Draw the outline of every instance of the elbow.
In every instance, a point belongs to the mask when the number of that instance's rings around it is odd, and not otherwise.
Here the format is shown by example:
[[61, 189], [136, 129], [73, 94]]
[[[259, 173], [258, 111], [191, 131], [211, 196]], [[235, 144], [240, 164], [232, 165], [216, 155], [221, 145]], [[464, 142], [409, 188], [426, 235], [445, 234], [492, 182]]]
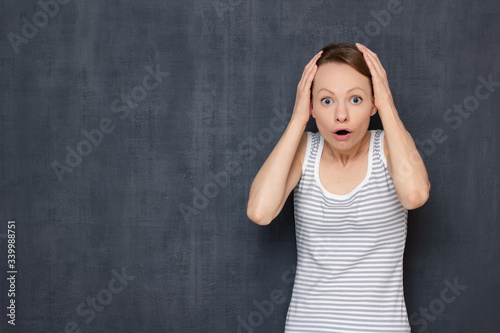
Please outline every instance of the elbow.
[[430, 183], [427, 190], [415, 191], [410, 194], [407, 199], [405, 204], [404, 205], [405, 208], [409, 210], [413, 210], [418, 208], [424, 205], [427, 201], [429, 197], [430, 187]]
[[258, 210], [252, 209], [249, 208], [251, 207], [247, 207], [247, 216], [250, 220], [258, 225], [264, 226], [269, 224], [271, 222], [266, 219], [260, 214], [259, 215]]

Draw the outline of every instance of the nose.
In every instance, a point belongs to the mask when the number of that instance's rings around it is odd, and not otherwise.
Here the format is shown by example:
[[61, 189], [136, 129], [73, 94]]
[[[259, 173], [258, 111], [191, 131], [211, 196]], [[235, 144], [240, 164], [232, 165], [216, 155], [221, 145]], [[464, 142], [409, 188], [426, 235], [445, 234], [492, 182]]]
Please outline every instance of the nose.
[[344, 122], [349, 119], [348, 118], [347, 109], [345, 105], [341, 103], [340, 103], [338, 107], [337, 106], [335, 114], [336, 120], [336, 121], [340, 122]]

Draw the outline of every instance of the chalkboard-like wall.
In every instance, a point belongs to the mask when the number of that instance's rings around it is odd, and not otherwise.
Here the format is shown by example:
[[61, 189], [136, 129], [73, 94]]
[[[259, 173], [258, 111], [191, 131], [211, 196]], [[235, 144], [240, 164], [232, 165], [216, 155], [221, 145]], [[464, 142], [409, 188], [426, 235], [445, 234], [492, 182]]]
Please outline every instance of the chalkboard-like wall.
[[[282, 332], [294, 281], [296, 250], [292, 193], [280, 214], [267, 226], [258, 226], [247, 218], [246, 208], [251, 182], [283, 133], [293, 110], [297, 84], [309, 59], [326, 44], [337, 42], [361, 42], [376, 52], [386, 70], [398, 113], [424, 159], [431, 184], [430, 198], [424, 206], [409, 212], [404, 268], [405, 299], [413, 332], [497, 332], [500, 325], [499, 205], [500, 121], [500, 3], [496, 1], [373, 1], [283, 0], [150, 1], [6, 0], [0, 2], [0, 276], [0, 332]], [[312, 118], [306, 130], [317, 131]], [[376, 118], [370, 128], [383, 128]]]

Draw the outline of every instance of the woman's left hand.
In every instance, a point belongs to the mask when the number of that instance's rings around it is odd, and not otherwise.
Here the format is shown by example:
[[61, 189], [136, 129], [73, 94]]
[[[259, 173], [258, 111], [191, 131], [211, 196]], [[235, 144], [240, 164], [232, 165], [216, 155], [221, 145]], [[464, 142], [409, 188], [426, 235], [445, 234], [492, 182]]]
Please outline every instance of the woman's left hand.
[[356, 45], [363, 54], [366, 62], [370, 70], [372, 77], [372, 81], [374, 92], [374, 103], [378, 111], [393, 107], [394, 103], [390, 89], [386, 73], [377, 55], [372, 51], [362, 44], [356, 43]]

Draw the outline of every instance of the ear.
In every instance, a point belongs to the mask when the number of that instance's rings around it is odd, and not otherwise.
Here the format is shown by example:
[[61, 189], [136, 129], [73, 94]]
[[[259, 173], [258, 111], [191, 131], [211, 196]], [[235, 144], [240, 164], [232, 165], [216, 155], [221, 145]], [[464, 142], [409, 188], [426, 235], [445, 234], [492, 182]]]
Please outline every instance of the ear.
[[312, 92], [311, 93], [310, 103], [311, 113], [313, 117], [314, 118], [316, 119], [315, 111], [313, 107], [313, 103]]
[[377, 109], [374, 103], [372, 103], [372, 108], [370, 116], [372, 116], [376, 114], [378, 110]]

